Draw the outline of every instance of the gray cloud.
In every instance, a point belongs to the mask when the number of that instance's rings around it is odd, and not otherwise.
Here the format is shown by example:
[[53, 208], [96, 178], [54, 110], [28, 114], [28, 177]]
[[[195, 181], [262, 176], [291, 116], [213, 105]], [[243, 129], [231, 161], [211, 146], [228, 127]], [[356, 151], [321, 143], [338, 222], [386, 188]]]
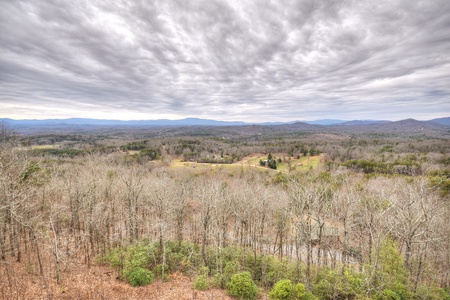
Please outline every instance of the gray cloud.
[[267, 121], [327, 118], [356, 119], [398, 119], [412, 117], [423, 119], [446, 116], [450, 113], [450, 2], [446, 0], [426, 1], [337, 1], [333, 0], [275, 1], [57, 1], [4, 1], [0, 4], [0, 116], [19, 118], [87, 117], [137, 119], [198, 117], [228, 120]]

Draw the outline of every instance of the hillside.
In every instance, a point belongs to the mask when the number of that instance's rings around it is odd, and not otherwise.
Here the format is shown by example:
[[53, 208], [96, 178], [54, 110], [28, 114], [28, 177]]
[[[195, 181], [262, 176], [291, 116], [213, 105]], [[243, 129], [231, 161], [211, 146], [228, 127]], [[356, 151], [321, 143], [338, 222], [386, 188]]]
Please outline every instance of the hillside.
[[[445, 276], [450, 264], [445, 254], [450, 247], [448, 217], [450, 139], [447, 126], [409, 119], [385, 124], [323, 126], [303, 123], [276, 125], [155, 127], [141, 126], [101, 126], [83, 131], [52, 133], [48, 131], [17, 134], [2, 123], [0, 133], [0, 180], [2, 188], [0, 198], [0, 279], [0, 298], [37, 299], [41, 298], [66, 299], [143, 299], [226, 299], [240, 281], [263, 299], [281, 283], [289, 281], [312, 299], [359, 298], [379, 299], [385, 294], [408, 295], [405, 299], [429, 299], [429, 293], [443, 297], [449, 284]], [[323, 288], [341, 282], [334, 290]]]
[[444, 125], [450, 126], [450, 117], [445, 117], [447, 118], [438, 118], [430, 120], [430, 122], [436, 123]]

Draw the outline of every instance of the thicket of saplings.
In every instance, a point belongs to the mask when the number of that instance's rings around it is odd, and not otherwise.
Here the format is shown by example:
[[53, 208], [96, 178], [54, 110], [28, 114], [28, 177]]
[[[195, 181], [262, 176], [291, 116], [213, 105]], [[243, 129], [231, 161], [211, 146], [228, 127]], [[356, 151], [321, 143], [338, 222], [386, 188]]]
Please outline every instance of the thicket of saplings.
[[271, 299], [449, 299], [450, 276], [450, 209], [448, 192], [448, 155], [437, 153], [415, 154], [417, 159], [399, 154], [421, 167], [404, 174], [400, 172], [377, 172], [376, 168], [364, 176], [365, 168], [357, 163], [324, 167], [302, 173], [276, 174], [253, 168], [229, 168], [223, 167], [195, 169], [150, 165], [142, 161], [124, 160], [124, 154], [119, 152], [92, 154], [70, 158], [43, 158], [13, 147], [8, 139], [3, 138], [1, 146], [0, 237], [1, 265], [0, 298], [22, 297], [28, 293], [12, 262], [17, 261], [26, 264], [27, 270], [45, 283], [51, 280], [60, 281], [75, 263], [107, 264], [116, 269], [119, 277], [135, 286], [150, 284], [154, 279], [169, 280], [168, 274], [179, 271], [193, 278], [195, 289], [223, 288], [239, 299], [253, 299], [265, 291]]

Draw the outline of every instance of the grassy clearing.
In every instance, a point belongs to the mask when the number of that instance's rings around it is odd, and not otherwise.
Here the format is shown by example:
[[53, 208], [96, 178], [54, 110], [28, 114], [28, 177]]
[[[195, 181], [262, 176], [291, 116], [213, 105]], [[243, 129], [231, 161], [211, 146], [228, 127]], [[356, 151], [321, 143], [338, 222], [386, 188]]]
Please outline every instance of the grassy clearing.
[[321, 164], [321, 157], [319, 156], [310, 156], [306, 157], [301, 157], [300, 159], [292, 161], [291, 163], [295, 168], [295, 170], [305, 171], [307, 170], [314, 169], [320, 166]]
[[[244, 169], [253, 168], [257, 168], [265, 171], [280, 172], [289, 173], [289, 163], [283, 161], [280, 163], [277, 162], [277, 170], [273, 170], [267, 167], [262, 167], [259, 163], [260, 159], [266, 159], [266, 156], [260, 154], [256, 154], [251, 156], [247, 157], [240, 161], [230, 164], [196, 163], [198, 162], [186, 162], [179, 160], [173, 160], [170, 167], [178, 168], [182, 167], [203, 170], [226, 169], [234, 171], [238, 171]], [[290, 171], [306, 171], [317, 168], [321, 165], [321, 156], [306, 156], [308, 157], [291, 158], [290, 164], [291, 166]]]
[[130, 155], [133, 155], [138, 154], [142, 151], [134, 150], [129, 150], [124, 153], [126, 153]]
[[223, 169], [238, 170], [242, 168], [242, 167], [248, 167], [244, 165], [244, 166], [240, 163], [230, 164], [222, 164], [206, 163], [188, 162], [182, 161], [178, 159], [176, 159], [172, 161], [170, 166], [176, 168], [180, 168], [182, 167], [186, 168], [190, 168], [202, 170], [219, 169]]
[[[293, 158], [291, 156], [290, 161], [291, 171], [305, 171], [317, 168], [321, 163], [321, 156], [305, 156], [307, 157]], [[254, 167], [260, 167], [259, 161], [261, 160], [267, 159], [267, 156], [260, 154], [256, 154], [249, 157], [244, 158], [242, 162], [247, 165]], [[277, 161], [277, 170], [284, 172], [289, 172], [289, 165], [288, 158], [275, 155], [274, 156]], [[278, 157], [282, 159], [281, 164], [278, 160]], [[261, 167], [265, 169], [267, 167]]]
[[61, 146], [59, 145], [35, 145], [30, 148], [34, 150], [37, 149], [53, 149], [58, 148]]

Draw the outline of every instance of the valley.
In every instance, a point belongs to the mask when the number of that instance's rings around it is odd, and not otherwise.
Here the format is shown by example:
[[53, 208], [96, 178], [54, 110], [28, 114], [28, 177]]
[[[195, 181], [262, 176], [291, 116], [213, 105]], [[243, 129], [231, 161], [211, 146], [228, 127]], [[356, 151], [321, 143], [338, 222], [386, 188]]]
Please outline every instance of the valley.
[[76, 128], [43, 132], [16, 130], [2, 123], [1, 154], [0, 240], [2, 281], [0, 288], [1, 298], [114, 299], [147, 297], [151, 299], [230, 299], [240, 296], [234, 287], [249, 279], [257, 292], [250, 298], [268, 299], [288, 281], [302, 291], [299, 299], [377, 299], [394, 294], [403, 299], [447, 299], [450, 273], [449, 206], [450, 184], [449, 166], [450, 132], [448, 126], [406, 121], [393, 124], [326, 126], [296, 124], [261, 126], [172, 127], [168, 128], [110, 127], [93, 130]]

